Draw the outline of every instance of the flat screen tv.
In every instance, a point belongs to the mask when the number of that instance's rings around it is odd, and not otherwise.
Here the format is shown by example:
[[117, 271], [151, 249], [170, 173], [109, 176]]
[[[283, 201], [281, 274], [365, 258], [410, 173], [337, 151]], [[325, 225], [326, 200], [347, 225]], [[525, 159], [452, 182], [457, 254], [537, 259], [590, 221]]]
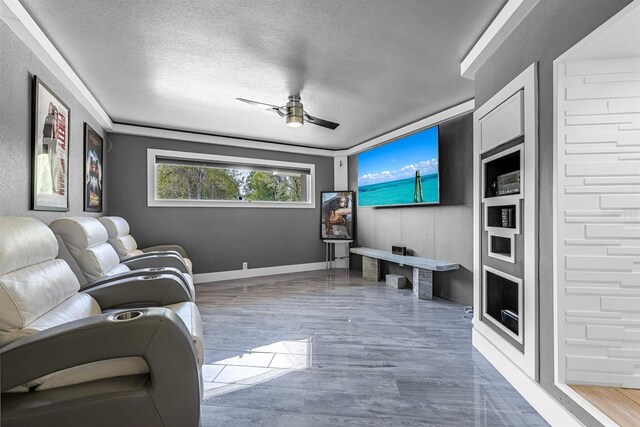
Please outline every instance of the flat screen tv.
[[398, 139], [362, 153], [358, 154], [358, 194], [359, 206], [381, 206], [435, 204], [439, 203], [439, 150], [438, 125]]

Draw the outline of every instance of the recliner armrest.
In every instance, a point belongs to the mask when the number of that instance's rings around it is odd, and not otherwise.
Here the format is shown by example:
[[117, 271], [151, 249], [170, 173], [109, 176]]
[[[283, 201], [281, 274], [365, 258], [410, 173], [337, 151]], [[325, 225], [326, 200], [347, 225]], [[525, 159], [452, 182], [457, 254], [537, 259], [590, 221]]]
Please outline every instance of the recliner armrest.
[[132, 269], [150, 268], [159, 267], [166, 267], [175, 268], [182, 272], [182, 273], [189, 274], [189, 270], [182, 257], [178, 253], [172, 252], [155, 252], [151, 253], [147, 253], [126, 258], [120, 261], [121, 263], [126, 265]]
[[170, 255], [174, 255], [182, 257], [178, 251], [172, 250], [154, 250], [156, 251], [151, 251], [143, 252], [142, 254], [132, 255], [127, 256], [123, 258], [121, 258], [121, 261], [136, 259], [136, 258], [143, 257], [150, 255], [159, 255], [163, 256]]
[[177, 277], [189, 290], [189, 283], [182, 273], [178, 269], [165, 267], [155, 267], [153, 268], [144, 268], [128, 271], [121, 273], [102, 277], [80, 288], [83, 292], [106, 283], [110, 283], [124, 278], [163, 274], [161, 275], [171, 275]]
[[187, 328], [177, 315], [170, 310], [161, 308], [136, 309], [140, 316], [127, 320], [116, 320], [121, 312], [87, 318], [61, 325], [17, 340], [0, 349], [1, 364], [2, 392], [46, 375], [76, 366], [98, 361], [131, 356], [143, 357], [149, 367], [151, 379], [149, 387], [157, 410], [167, 425], [198, 426], [200, 403], [200, 373], [193, 344]]
[[183, 302], [192, 302], [193, 298], [187, 286], [174, 275], [166, 274], [150, 274], [133, 277], [127, 277], [94, 286], [83, 291], [95, 299], [103, 310], [107, 309], [152, 306], [163, 306]]
[[187, 254], [185, 250], [182, 246], [173, 244], [167, 245], [157, 245], [145, 248], [140, 250], [145, 253], [151, 252], [162, 251], [160, 252], [172, 251], [176, 252], [184, 258], [188, 258]]

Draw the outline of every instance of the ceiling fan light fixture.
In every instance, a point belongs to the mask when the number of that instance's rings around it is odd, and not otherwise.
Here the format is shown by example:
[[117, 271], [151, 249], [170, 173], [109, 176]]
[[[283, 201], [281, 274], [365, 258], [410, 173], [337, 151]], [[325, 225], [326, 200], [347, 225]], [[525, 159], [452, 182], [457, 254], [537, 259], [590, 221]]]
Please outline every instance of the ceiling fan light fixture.
[[304, 111], [303, 106], [298, 95], [291, 95], [285, 107], [287, 111], [285, 119], [285, 122], [288, 127], [295, 128], [301, 127], [304, 123]]
[[278, 114], [281, 118], [285, 118], [285, 123], [288, 127], [295, 128], [299, 128], [306, 122], [332, 130], [334, 130], [340, 125], [337, 123], [315, 117], [304, 111], [299, 95], [291, 95], [288, 97], [289, 101], [285, 106], [279, 106], [260, 102], [242, 98], [235, 98], [239, 101], [262, 108], [269, 107], [265, 110]]
[[287, 115], [285, 119], [286, 125], [289, 127], [294, 128], [298, 128], [302, 126], [304, 122], [302, 116]]

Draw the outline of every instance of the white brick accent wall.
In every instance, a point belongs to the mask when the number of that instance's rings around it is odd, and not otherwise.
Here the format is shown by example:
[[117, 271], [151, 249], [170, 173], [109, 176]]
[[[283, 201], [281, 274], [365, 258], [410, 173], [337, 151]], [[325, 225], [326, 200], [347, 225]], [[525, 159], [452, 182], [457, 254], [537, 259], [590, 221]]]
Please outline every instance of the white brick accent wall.
[[560, 62], [558, 72], [558, 95], [557, 187], [557, 256], [559, 351], [559, 381], [571, 384], [590, 384], [640, 388], [640, 58]]

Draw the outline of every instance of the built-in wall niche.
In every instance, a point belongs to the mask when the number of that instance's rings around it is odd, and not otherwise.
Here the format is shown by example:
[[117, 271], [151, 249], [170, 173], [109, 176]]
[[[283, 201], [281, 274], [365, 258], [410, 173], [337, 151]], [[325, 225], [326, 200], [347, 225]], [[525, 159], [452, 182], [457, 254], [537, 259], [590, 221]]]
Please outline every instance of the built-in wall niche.
[[487, 232], [488, 256], [508, 262], [515, 263], [515, 235], [521, 233], [521, 210], [522, 200], [518, 194], [514, 195], [485, 199], [484, 203], [484, 228]]
[[514, 240], [515, 234], [521, 234], [521, 209], [524, 193], [521, 189], [521, 173], [523, 161], [524, 142], [522, 137], [518, 137], [492, 149], [482, 161], [482, 203], [484, 207], [484, 228], [487, 233], [488, 256], [511, 263], [515, 263], [516, 258]]
[[504, 228], [516, 229], [516, 205], [500, 205], [496, 206], [488, 206], [487, 211], [488, 211], [487, 220], [487, 226], [491, 227]]
[[505, 261], [515, 263], [515, 259], [514, 236], [505, 237], [494, 235], [489, 235], [489, 245], [488, 256]]
[[520, 322], [520, 315], [522, 312], [522, 291], [523, 281], [516, 277], [484, 265], [483, 270], [483, 293], [484, 297], [483, 312], [484, 318], [519, 344], [523, 344], [522, 322]]
[[520, 211], [521, 201], [520, 195], [514, 195], [510, 196], [505, 196], [498, 198], [486, 199], [484, 203], [485, 210], [484, 214], [485, 222], [485, 230], [503, 235], [519, 234], [521, 227], [521, 215]]
[[[503, 356], [514, 364], [504, 369], [511, 372], [522, 371], [534, 381], [538, 380], [537, 305], [537, 150], [537, 65], [533, 63], [474, 112], [474, 271], [480, 272], [474, 276], [474, 303], [475, 311], [473, 336], [474, 344], [492, 363], [505, 363]], [[516, 278], [505, 272], [517, 274]]]
[[[495, 154], [483, 160], [483, 179], [484, 199], [514, 195], [518, 195], [521, 193], [522, 145], [523, 138], [519, 137], [514, 143], [518, 144]], [[512, 143], [504, 145], [513, 145], [513, 141]]]

